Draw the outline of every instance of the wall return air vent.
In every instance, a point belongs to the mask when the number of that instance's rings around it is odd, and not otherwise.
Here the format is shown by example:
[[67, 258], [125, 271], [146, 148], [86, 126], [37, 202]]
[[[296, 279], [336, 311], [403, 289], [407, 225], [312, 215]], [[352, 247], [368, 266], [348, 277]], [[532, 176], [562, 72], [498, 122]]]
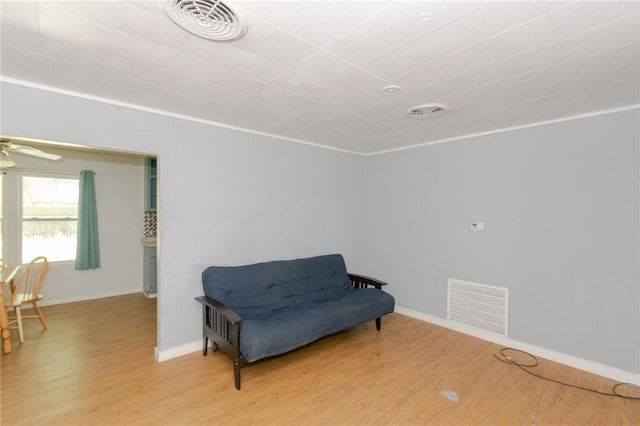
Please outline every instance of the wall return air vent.
[[452, 279], [448, 279], [448, 294], [447, 319], [471, 327], [503, 336], [508, 338], [508, 289]]
[[237, 8], [230, 1], [225, 0], [225, 2], [213, 0], [163, 0], [164, 9], [168, 16], [179, 26], [189, 32], [200, 37], [210, 40], [223, 42], [236, 40], [244, 36], [247, 32], [248, 28]]

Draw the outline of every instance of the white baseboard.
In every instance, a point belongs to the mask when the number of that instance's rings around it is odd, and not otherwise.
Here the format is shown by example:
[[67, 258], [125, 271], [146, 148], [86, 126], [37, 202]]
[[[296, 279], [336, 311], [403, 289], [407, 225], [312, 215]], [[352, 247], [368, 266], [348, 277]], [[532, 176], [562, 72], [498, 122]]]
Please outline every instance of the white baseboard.
[[[565, 365], [621, 382], [640, 385], [640, 374], [627, 371], [563, 353], [490, 333], [448, 321], [444, 319], [402, 307], [396, 306], [395, 312], [423, 321], [469, 335], [507, 347], [522, 350], [537, 356]], [[161, 351], [155, 348], [155, 357], [157, 361], [161, 362], [202, 350], [203, 341], [201, 339]]]
[[406, 308], [396, 306], [395, 312], [420, 320], [469, 335], [511, 348], [522, 350], [537, 356], [565, 365], [621, 382], [640, 385], [640, 374], [627, 371], [570, 355], [512, 339], [462, 325], [437, 317]]
[[199, 340], [188, 343], [161, 351], [156, 347], [155, 350], [155, 358], [157, 362], [162, 362], [185, 355], [195, 352], [203, 350], [203, 340], [199, 338]]
[[85, 295], [74, 297], [59, 299], [54, 299], [52, 300], [45, 298], [39, 304], [39, 306], [45, 306], [84, 301], [104, 298], [124, 295], [138, 293], [142, 293], [142, 289], [137, 288], [135, 289], [129, 289], [113, 292], [95, 294]]

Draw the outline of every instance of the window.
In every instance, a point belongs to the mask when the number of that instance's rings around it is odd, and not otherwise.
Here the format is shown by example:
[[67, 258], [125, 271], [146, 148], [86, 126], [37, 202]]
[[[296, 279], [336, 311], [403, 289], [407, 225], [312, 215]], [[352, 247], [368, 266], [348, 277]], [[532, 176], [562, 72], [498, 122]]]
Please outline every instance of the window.
[[45, 256], [50, 261], [73, 261], [76, 256], [79, 184], [79, 178], [74, 175], [55, 173], [34, 173], [17, 171], [7, 171], [4, 177], [5, 182], [4, 201], [4, 214], [1, 218], [3, 230], [2, 236], [5, 259], [12, 264], [25, 263], [38, 256]]
[[78, 214], [79, 179], [52, 178], [25, 176], [22, 179], [22, 263], [27, 262], [37, 256], [45, 256], [50, 261], [74, 260], [76, 255], [76, 242]]

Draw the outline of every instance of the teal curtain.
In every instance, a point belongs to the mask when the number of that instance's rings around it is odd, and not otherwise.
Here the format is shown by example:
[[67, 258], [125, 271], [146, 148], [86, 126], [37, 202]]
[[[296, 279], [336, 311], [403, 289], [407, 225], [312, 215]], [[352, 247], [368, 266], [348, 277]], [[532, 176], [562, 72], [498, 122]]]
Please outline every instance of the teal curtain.
[[78, 219], [77, 242], [77, 248], [75, 270], [81, 270], [96, 269], [100, 267], [99, 239], [98, 234], [97, 206], [93, 171], [87, 170], [80, 171], [79, 190]]

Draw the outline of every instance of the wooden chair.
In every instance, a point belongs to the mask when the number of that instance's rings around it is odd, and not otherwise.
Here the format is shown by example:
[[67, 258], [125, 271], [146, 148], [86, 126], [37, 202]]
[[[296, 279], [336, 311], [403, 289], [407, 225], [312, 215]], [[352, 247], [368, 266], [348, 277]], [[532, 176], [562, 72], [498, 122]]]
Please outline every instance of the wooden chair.
[[[16, 277], [10, 282], [11, 290], [11, 295], [4, 298], [4, 304], [7, 309], [13, 308], [15, 312], [15, 318], [9, 318], [9, 328], [14, 329], [18, 328], [20, 342], [24, 343], [24, 334], [22, 320], [32, 318], [39, 318], [45, 330], [47, 325], [42, 312], [37, 303], [42, 299], [41, 288], [44, 278], [48, 270], [48, 260], [44, 257], [40, 256], [35, 258], [25, 265], [21, 267]], [[37, 315], [31, 315], [23, 316], [21, 310], [22, 307], [31, 303]]]

